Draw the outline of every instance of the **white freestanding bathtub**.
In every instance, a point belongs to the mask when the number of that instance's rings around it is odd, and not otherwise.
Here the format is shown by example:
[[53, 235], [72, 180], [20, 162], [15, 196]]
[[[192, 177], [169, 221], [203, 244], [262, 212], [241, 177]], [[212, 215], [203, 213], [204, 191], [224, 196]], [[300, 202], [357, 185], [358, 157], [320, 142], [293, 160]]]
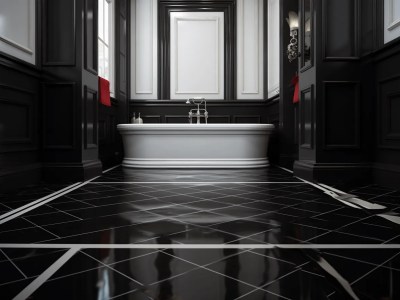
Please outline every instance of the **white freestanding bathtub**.
[[274, 129], [274, 125], [268, 124], [119, 124], [118, 129], [123, 139], [125, 155], [123, 161], [123, 167], [142, 168], [252, 168], [265, 167], [269, 165], [267, 153], [269, 138]]

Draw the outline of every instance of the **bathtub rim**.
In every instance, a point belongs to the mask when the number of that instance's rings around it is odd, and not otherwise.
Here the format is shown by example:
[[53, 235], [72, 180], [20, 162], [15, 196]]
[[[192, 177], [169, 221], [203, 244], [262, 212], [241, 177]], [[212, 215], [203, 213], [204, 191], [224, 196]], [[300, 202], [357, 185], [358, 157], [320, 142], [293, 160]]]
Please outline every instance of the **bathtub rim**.
[[275, 130], [275, 125], [271, 124], [239, 124], [235, 123], [213, 124], [188, 124], [182, 123], [175, 124], [169, 123], [149, 124], [118, 124], [117, 127], [118, 130], [121, 134], [138, 131], [171, 131], [224, 131], [233, 131], [231, 132], [244, 131], [256, 132], [258, 131], [267, 132], [271, 132]]

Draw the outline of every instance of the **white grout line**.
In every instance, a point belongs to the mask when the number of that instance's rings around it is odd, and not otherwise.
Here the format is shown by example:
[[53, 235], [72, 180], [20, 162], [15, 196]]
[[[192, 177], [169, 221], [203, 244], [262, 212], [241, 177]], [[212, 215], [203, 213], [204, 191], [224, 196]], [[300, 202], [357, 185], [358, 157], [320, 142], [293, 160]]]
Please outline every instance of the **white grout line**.
[[46, 200], [55, 196], [76, 186], [81, 183], [78, 182], [62, 189], [51, 194], [36, 200], [29, 203], [11, 211], [4, 214], [0, 216], [0, 220], [5, 218], [29, 207], [36, 204]]
[[25, 279], [27, 279], [28, 278], [22, 270], [14, 263], [12, 259], [10, 259], [6, 253], [2, 250], [0, 248], [0, 251], [13, 266], [22, 274]]
[[387, 263], [392, 260], [400, 254], [400, 253], [398, 253], [396, 254], [385, 261], [379, 265], [377, 266], [373, 269], [366, 273], [362, 276], [356, 280], [355, 280], [351, 283], [352, 285], [356, 283], [370, 274], [379, 268], [384, 266]]
[[181, 185], [186, 184], [207, 184], [211, 185], [218, 184], [304, 184], [304, 182], [269, 182], [243, 181], [239, 182], [229, 181], [225, 182], [205, 181], [199, 181], [195, 182], [183, 181], [182, 182], [178, 181], [147, 181], [143, 182], [137, 181], [122, 182], [119, 181], [115, 182], [92, 182], [89, 184], [177, 184]]
[[82, 183], [75, 184], [69, 187], [69, 189], [55, 195], [55, 196], [42, 200], [44, 199], [38, 199], [42, 201], [35, 201], [16, 210], [14, 210], [15, 213], [5, 218], [0, 220], [0, 225], [15, 218], [43, 205], [60, 197], [87, 184], [93, 180], [94, 180], [101, 176], [98, 176]]
[[[200, 268], [208, 271], [222, 276], [239, 282], [245, 285], [250, 286], [257, 289], [261, 289], [262, 288], [258, 287], [257, 286], [247, 282], [243, 281], [238, 278], [233, 277], [226, 274], [221, 273], [212, 269], [210, 269], [205, 266], [200, 265], [191, 261], [184, 259], [181, 257], [176, 256], [164, 251], [160, 251], [163, 252], [165, 254], [175, 258], [177, 258], [188, 263], [196, 266]], [[291, 300], [288, 298], [286, 298], [282, 296], [272, 292], [271, 291], [263, 290], [264, 291], [275, 296], [278, 296], [284, 298], [282, 299], [286, 299]]]
[[306, 183], [307, 183], [320, 190], [324, 191], [324, 193], [330, 196], [336, 200], [339, 201], [344, 204], [353, 208], [360, 209], [362, 209], [358, 206], [349, 202], [338, 199], [334, 197], [335, 193], [328, 189], [319, 185], [320, 184], [313, 183], [303, 179], [299, 178], [297, 179], [299, 179]]
[[121, 164], [119, 164], [115, 166], [103, 171], [102, 174], [104, 174], [117, 168], [121, 166]]
[[75, 246], [70, 249], [56, 261], [47, 269], [26, 287], [16, 296], [12, 299], [17, 300], [23, 300], [28, 298], [43, 284], [68, 261], [71, 257], [77, 253], [81, 249]]
[[104, 267], [108, 268], [110, 270], [114, 271], [114, 272], [119, 274], [124, 277], [138, 284], [143, 287], [144, 287], [144, 284], [125, 274], [116, 269], [109, 265], [108, 265], [92, 256], [89, 254], [85, 252], [80, 252], [87, 256], [96, 261], [101, 265]]
[[20, 244], [16, 243], [14, 244], [10, 243], [8, 244], [0, 244], [0, 248], [25, 248], [46, 249], [44, 248], [53, 249], [75, 248], [82, 249], [272, 249], [276, 248], [287, 249], [367, 249], [371, 250], [376, 249], [400, 249], [400, 244], [32, 244]]
[[31, 224], [35, 226], [33, 227], [29, 227], [32, 228], [39, 228], [44, 231], [50, 234], [56, 238], [60, 238], [61, 237], [53, 233], [39, 225], [35, 223], [24, 217], [22, 217], [22, 219]]
[[292, 174], [295, 173], [293, 171], [286, 168], [279, 166], [275, 166], [278, 168], [283, 170]]
[[[236, 298], [233, 300], [238, 300], [248, 296], [249, 295], [257, 291], [267, 292], [271, 293], [272, 292], [265, 289], [266, 288], [275, 282], [276, 282], [294, 273], [299, 272], [299, 270], [297, 267], [296, 269], [291, 271], [288, 273], [269, 282], [264, 285], [261, 286], [256, 289], [251, 291]], [[278, 295], [278, 297], [284, 299], [286, 299], [291, 300], [281, 295]], [[275, 295], [277, 295], [278, 294], [272, 293]]]

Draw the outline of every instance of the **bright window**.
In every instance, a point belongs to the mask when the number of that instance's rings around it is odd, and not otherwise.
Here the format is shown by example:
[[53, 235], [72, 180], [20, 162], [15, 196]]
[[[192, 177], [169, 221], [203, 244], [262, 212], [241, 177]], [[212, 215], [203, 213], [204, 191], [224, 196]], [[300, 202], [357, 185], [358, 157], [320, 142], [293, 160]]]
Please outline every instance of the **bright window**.
[[115, 80], [114, 79], [114, 35], [113, 33], [114, 27], [113, 28], [114, 22], [114, 4], [115, 0], [98, 0], [98, 75], [110, 81], [110, 87], [111, 95], [115, 94], [114, 93]]

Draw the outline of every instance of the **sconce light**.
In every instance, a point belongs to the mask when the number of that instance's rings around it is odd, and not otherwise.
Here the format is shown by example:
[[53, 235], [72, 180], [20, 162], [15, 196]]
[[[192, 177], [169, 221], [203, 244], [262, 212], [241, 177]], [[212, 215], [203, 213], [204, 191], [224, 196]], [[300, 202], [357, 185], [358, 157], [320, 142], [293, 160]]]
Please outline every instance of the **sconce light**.
[[291, 62], [296, 59], [297, 59], [298, 55], [298, 33], [299, 21], [297, 13], [292, 11], [289, 11], [288, 16], [290, 17], [286, 18], [286, 22], [287, 21], [290, 28], [290, 36], [291, 38], [288, 47], [287, 51], [287, 55], [289, 60], [289, 62]]

